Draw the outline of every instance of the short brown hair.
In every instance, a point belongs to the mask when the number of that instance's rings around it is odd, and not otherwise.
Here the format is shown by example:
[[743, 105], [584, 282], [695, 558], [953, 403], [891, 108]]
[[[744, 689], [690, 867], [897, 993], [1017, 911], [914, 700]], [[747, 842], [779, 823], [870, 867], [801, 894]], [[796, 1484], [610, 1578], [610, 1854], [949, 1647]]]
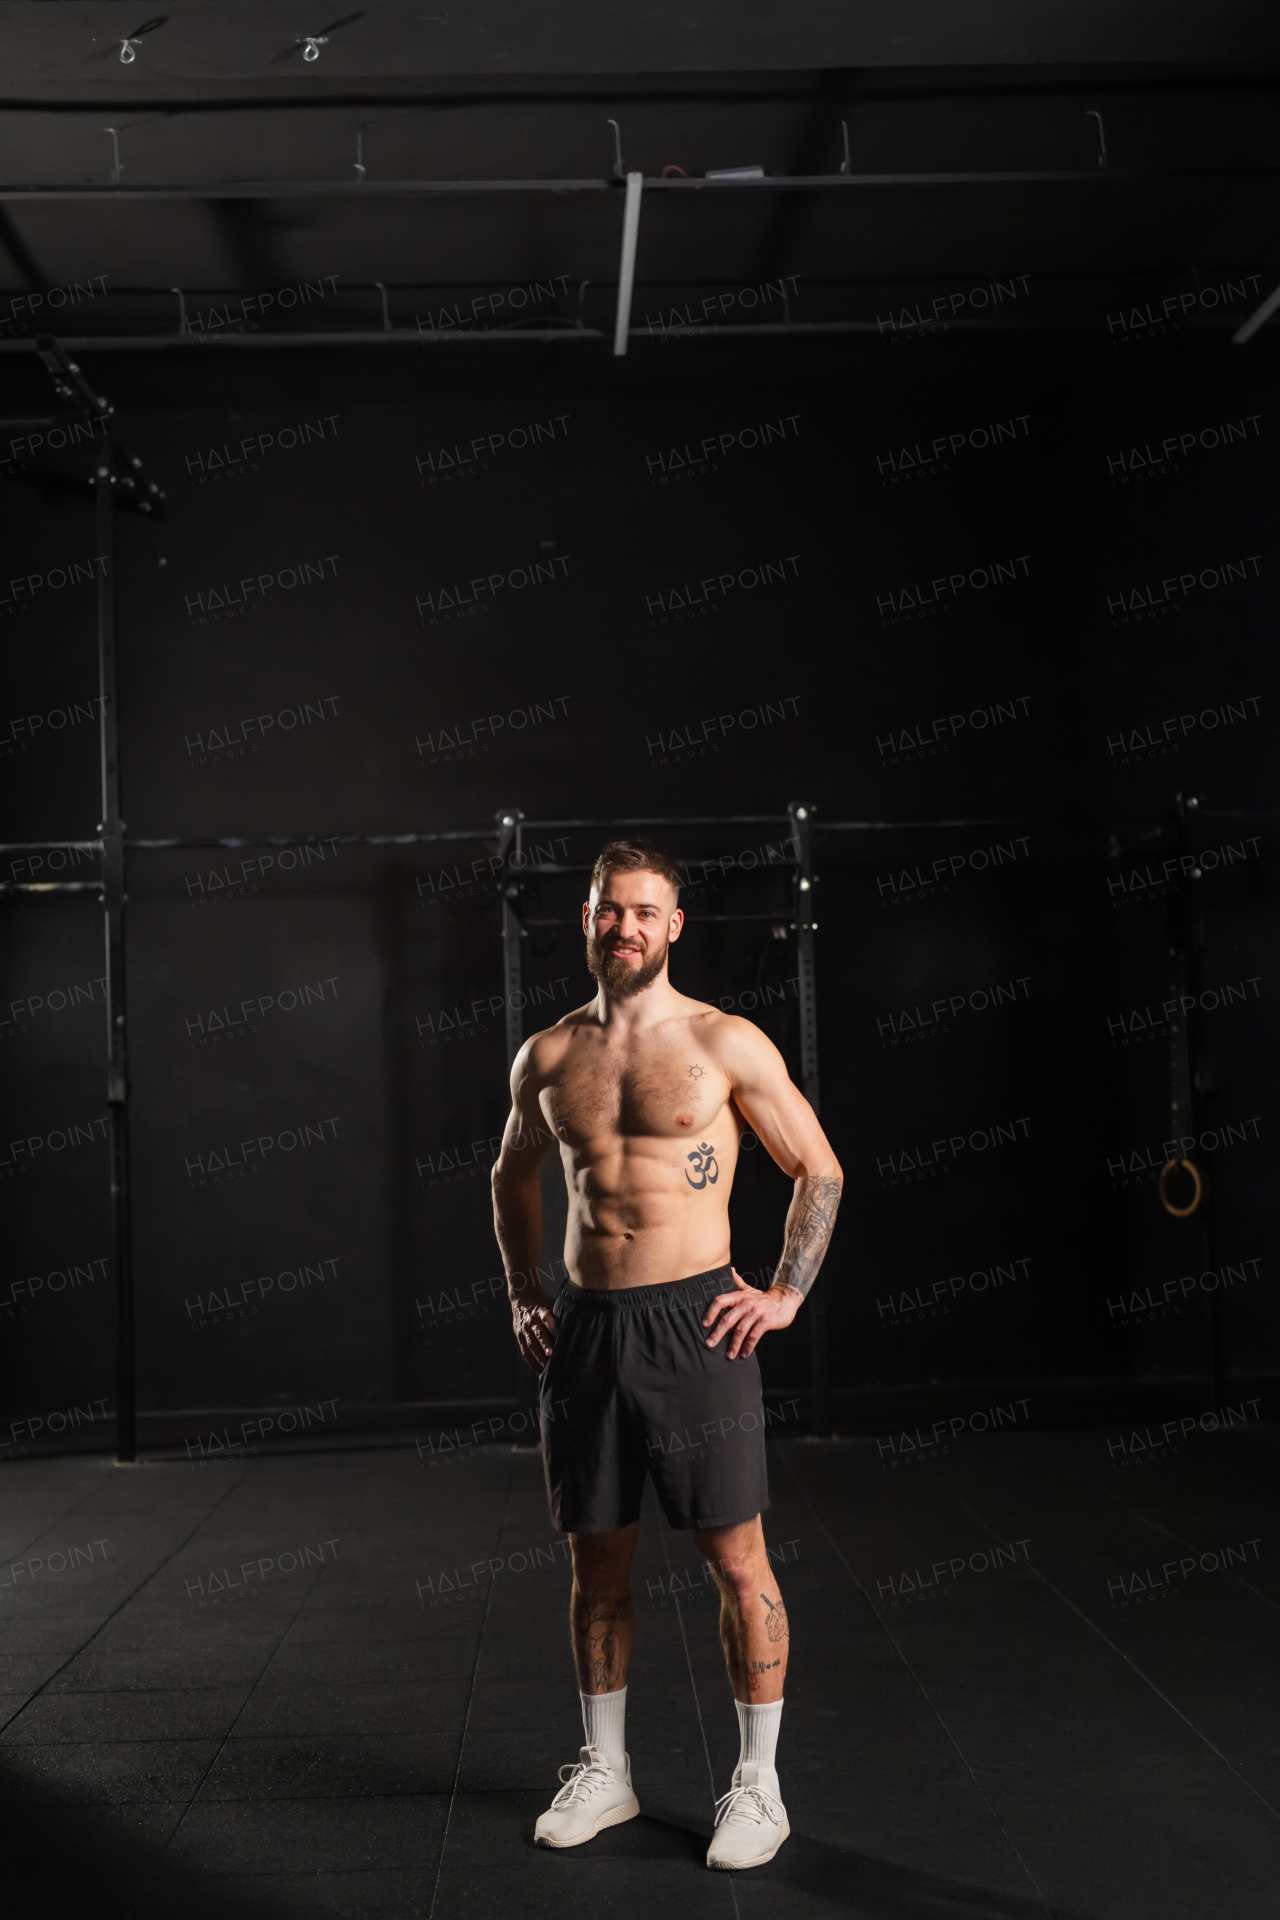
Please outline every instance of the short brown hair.
[[606, 877], [611, 871], [653, 871], [668, 881], [678, 899], [683, 879], [682, 870], [672, 855], [656, 843], [645, 838], [610, 842], [601, 850], [592, 869], [591, 888], [593, 892], [602, 887]]

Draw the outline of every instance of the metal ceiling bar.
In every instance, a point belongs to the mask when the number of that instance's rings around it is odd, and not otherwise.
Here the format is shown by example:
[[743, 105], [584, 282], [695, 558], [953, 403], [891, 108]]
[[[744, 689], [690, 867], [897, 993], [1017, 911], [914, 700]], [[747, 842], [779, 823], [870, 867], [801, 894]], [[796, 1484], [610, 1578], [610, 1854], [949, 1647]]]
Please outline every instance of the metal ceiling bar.
[[1001, 827], [1009, 825], [1034, 824], [1040, 826], [1055, 824], [1070, 824], [1066, 817], [1056, 822], [1051, 818], [1035, 818], [1030, 815], [1000, 818], [960, 818], [941, 820], [924, 820], [916, 822], [874, 821], [844, 821], [818, 820], [814, 825], [821, 831], [859, 832], [864, 831], [899, 830], [914, 828], [950, 828]]
[[[829, 189], [854, 187], [1087, 183], [1091, 184], [1169, 179], [1265, 176], [1280, 173], [1280, 165], [1260, 163], [1256, 165], [1209, 167], [1168, 167], [1108, 169], [1104, 176], [1096, 169], [1043, 169], [964, 171], [843, 173], [789, 176], [777, 175], [721, 180], [694, 176], [645, 179], [645, 188], [672, 192], [707, 191], [735, 193], [743, 191]], [[114, 190], [104, 186], [98, 190], [107, 196]]]
[[[532, 193], [571, 194], [615, 192], [620, 183], [615, 179], [566, 177], [537, 179], [308, 181], [237, 181], [158, 185], [0, 186], [0, 201], [16, 203], [111, 200], [119, 201], [304, 199], [308, 198], [431, 197]], [[1149, 168], [986, 170], [848, 174], [776, 175], [734, 180], [642, 176], [644, 192], [737, 194], [782, 191], [846, 191], [853, 188], [1044, 184], [1080, 184], [1094, 187], [1162, 180], [1256, 179], [1280, 175], [1280, 166], [1262, 163], [1230, 166], [1174, 166]]]
[[549, 828], [654, 827], [674, 826], [784, 824], [791, 818], [785, 813], [743, 815], [621, 817], [613, 816], [565, 819], [526, 819], [524, 823], [529, 831]]
[[[76, 353], [163, 351], [178, 350], [197, 352], [275, 349], [362, 347], [406, 347], [455, 348], [469, 344], [497, 344], [598, 342], [609, 337], [603, 330], [565, 325], [558, 328], [493, 329], [424, 335], [407, 328], [388, 333], [362, 331], [289, 332], [199, 337], [189, 334], [94, 335], [61, 338], [61, 345]], [[879, 320], [796, 321], [629, 328], [629, 340], [707, 339], [857, 335], [884, 336], [887, 327]], [[1057, 317], [967, 318], [946, 316], [947, 333], [987, 334], [1097, 329], [1097, 315], [1068, 314]], [[1187, 331], [1220, 333], [1233, 324], [1230, 317], [1205, 314]], [[0, 339], [0, 355], [34, 351], [33, 339]]]
[[[536, 863], [531, 861], [523, 864], [520, 870], [523, 874], [566, 875], [589, 873], [594, 870], [594, 862], [577, 863], [554, 862]], [[773, 872], [786, 871], [798, 864], [794, 859], [780, 857], [776, 860], [756, 868], [742, 869], [753, 872]], [[715, 870], [716, 875], [723, 871], [717, 864], [716, 856], [705, 859], [696, 858], [684, 864], [687, 872], [693, 865]], [[688, 886], [705, 884], [706, 874], [703, 879], [687, 882]]]
[[[442, 110], [499, 106], [673, 105], [831, 105], [833, 113], [849, 95], [849, 87], [826, 73], [813, 77], [773, 70], [770, 85], [709, 75], [702, 83], [688, 71], [662, 76], [655, 82], [615, 74], [570, 86], [551, 78], [540, 87], [532, 75], [511, 76], [512, 85], [445, 84], [390, 91], [353, 89], [316, 92], [311, 81], [295, 92], [140, 97], [135, 91], [125, 98], [0, 97], [0, 111], [57, 114], [145, 113], [152, 116], [379, 107]], [[918, 68], [907, 85], [898, 69], [887, 76], [867, 68], [859, 75], [858, 105], [888, 105], [983, 100], [999, 101], [1075, 97], [1082, 93], [1079, 79], [1040, 66], [995, 73], [986, 68], [971, 79], [964, 68], [944, 69], [926, 77]], [[1156, 74], [1140, 66], [1114, 85], [1139, 95], [1276, 92], [1277, 82], [1266, 70], [1217, 72], [1185, 67]]]
[[0, 853], [24, 850], [85, 850], [102, 851], [103, 841], [99, 838], [76, 840], [22, 840], [10, 843], [0, 843]]
[[[218, 336], [177, 333], [61, 337], [62, 345], [74, 352], [161, 350], [180, 349], [188, 351], [224, 350], [228, 347], [291, 348], [309, 346], [379, 346], [429, 348], [469, 339], [520, 344], [529, 341], [597, 341], [607, 337], [603, 331], [566, 323], [557, 328], [494, 328], [474, 333], [425, 333], [406, 327], [389, 333], [365, 331], [288, 332]], [[30, 339], [0, 339], [0, 353], [23, 352], [35, 347]], [[646, 329], [633, 329], [635, 335], [647, 334]]]
[[[758, 912], [731, 914], [696, 914], [696, 924], [700, 925], [711, 922], [732, 922], [736, 924], [741, 922], [758, 921], [782, 924], [787, 922], [788, 909], [780, 908], [772, 912], [762, 913]], [[522, 924], [527, 927], [577, 927], [581, 924], [577, 918], [526, 918]], [[758, 871], [776, 871], [776, 869], [762, 869]], [[522, 873], [529, 870], [521, 869]]]
[[[501, 838], [497, 826], [433, 832], [327, 835], [129, 838], [124, 841], [125, 851], [236, 849], [258, 847], [300, 847], [320, 844], [387, 846], [456, 842], [478, 842]], [[1028, 825], [1039, 827], [1077, 825], [1105, 827], [1107, 821], [1081, 822], [1077, 816], [1028, 816], [894, 821], [836, 821], [814, 817], [813, 832], [906, 831]], [[712, 826], [790, 824], [790, 814], [640, 817], [636, 818], [521, 819], [523, 830]], [[0, 854], [33, 849], [102, 850], [101, 839], [0, 842]], [[1259, 808], [1203, 809], [1213, 817], [1270, 818], [1275, 810]], [[588, 871], [586, 867], [526, 864], [519, 868], [522, 873]], [[776, 871], [794, 864], [788, 860], [752, 871]], [[1124, 815], [1125, 820], [1141, 822], [1156, 816]]]
[[619, 183], [604, 178], [515, 180], [289, 181], [206, 182], [177, 185], [132, 185], [90, 184], [79, 186], [0, 186], [0, 201], [16, 203], [109, 200], [144, 202], [186, 200], [249, 201], [267, 199], [350, 198], [363, 201], [373, 197], [443, 197], [493, 193], [539, 193], [566, 194], [614, 191]]
[[496, 837], [493, 827], [425, 833], [417, 832], [364, 835], [356, 834], [316, 834], [289, 836], [234, 836], [214, 838], [188, 838], [174, 837], [130, 839], [125, 842], [127, 851], [177, 849], [236, 849], [248, 847], [299, 847], [326, 844], [388, 846], [438, 842], [481, 841]]

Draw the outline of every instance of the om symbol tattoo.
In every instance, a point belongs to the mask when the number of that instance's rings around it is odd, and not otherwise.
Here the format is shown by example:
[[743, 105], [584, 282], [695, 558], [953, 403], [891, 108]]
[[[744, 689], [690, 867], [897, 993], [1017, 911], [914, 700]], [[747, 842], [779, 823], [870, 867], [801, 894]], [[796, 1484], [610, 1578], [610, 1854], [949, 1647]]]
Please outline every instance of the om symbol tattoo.
[[700, 1143], [697, 1149], [686, 1156], [700, 1177], [696, 1179], [686, 1171], [686, 1180], [694, 1190], [703, 1190], [708, 1183], [715, 1184], [718, 1179], [718, 1164], [714, 1157], [714, 1147], [707, 1143]]

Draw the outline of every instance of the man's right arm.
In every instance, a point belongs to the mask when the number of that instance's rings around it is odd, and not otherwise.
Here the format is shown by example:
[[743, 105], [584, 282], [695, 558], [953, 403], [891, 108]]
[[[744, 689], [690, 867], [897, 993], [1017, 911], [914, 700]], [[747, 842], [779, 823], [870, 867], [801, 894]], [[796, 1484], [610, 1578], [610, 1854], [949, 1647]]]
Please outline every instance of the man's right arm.
[[537, 1101], [533, 1057], [538, 1035], [523, 1044], [511, 1071], [512, 1107], [492, 1176], [495, 1229], [504, 1264], [516, 1336], [523, 1359], [538, 1373], [550, 1357], [554, 1320], [551, 1314], [552, 1301], [542, 1286], [538, 1270], [542, 1231], [541, 1172], [552, 1138]]

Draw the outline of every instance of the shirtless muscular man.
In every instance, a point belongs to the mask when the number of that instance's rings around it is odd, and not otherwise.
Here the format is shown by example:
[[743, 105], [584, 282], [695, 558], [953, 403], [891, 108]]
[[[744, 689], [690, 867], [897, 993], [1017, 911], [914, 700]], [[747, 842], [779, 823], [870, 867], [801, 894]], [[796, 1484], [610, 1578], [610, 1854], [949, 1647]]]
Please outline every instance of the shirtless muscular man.
[[[811, 1108], [790, 1080], [780, 1054], [753, 1023], [676, 992], [668, 977], [668, 952], [683, 928], [677, 864], [656, 845], [634, 840], [606, 845], [596, 862], [582, 919], [596, 998], [525, 1042], [511, 1070], [512, 1109], [493, 1177], [495, 1218], [521, 1354], [539, 1376], [543, 1454], [553, 1524], [570, 1535], [573, 1570], [570, 1625], [586, 1736], [579, 1760], [534, 1830], [538, 1843], [571, 1847], [639, 1813], [623, 1736], [628, 1661], [637, 1630], [628, 1580], [647, 1473], [672, 1527], [691, 1530], [720, 1592], [720, 1633], [740, 1723], [741, 1751], [730, 1789], [719, 1801], [706, 1864], [732, 1870], [766, 1863], [790, 1833], [774, 1763], [788, 1650], [786, 1609], [766, 1554], [760, 1515], [768, 1503], [758, 1342], [767, 1331], [790, 1324], [814, 1281], [833, 1230], [842, 1172]], [[729, 1198], [741, 1139], [749, 1127], [795, 1184], [780, 1262], [767, 1292], [746, 1285], [730, 1264]], [[537, 1281], [542, 1224], [540, 1170], [552, 1138], [558, 1143], [570, 1201], [564, 1254], [569, 1280], [553, 1302]]]

